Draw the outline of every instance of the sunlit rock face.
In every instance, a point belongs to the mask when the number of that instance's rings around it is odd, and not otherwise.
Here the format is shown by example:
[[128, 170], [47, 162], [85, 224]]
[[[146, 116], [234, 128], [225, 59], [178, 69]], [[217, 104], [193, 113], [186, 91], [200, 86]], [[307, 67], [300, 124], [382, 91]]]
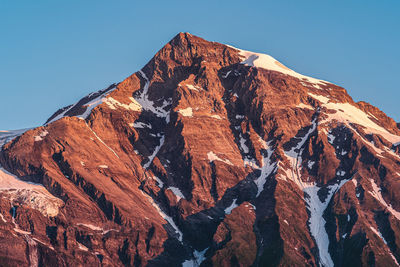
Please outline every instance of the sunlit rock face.
[[56, 112], [43, 126], [19, 131], [0, 132], [0, 241], [0, 265], [23, 266], [307, 266], [396, 266], [400, 258], [400, 148], [399, 125], [377, 108], [363, 102], [355, 103], [343, 88], [325, 81], [301, 75], [268, 55], [255, 53], [208, 41], [186, 33], [180, 33], [161, 49], [147, 65], [121, 82], [89, 95], [75, 103]]

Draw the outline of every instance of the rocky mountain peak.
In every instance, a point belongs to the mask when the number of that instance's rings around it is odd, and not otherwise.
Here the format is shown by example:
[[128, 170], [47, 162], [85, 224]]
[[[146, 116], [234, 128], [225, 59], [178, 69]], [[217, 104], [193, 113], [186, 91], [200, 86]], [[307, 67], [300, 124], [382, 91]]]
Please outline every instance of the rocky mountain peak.
[[0, 253], [5, 262], [21, 265], [48, 264], [65, 265], [146, 266], [218, 266], [313, 265], [328, 266], [352, 264], [361, 265], [395, 266], [400, 258], [398, 234], [400, 230], [399, 222], [400, 132], [394, 121], [377, 108], [365, 102], [355, 103], [344, 88], [325, 81], [299, 74], [268, 55], [243, 50], [205, 40], [187, 33], [180, 33], [167, 44], [140, 70], [118, 83], [84, 97], [75, 104], [59, 110], [42, 126], [25, 131], [0, 133], [0, 172], [0, 207], [2, 236], [16, 256]]

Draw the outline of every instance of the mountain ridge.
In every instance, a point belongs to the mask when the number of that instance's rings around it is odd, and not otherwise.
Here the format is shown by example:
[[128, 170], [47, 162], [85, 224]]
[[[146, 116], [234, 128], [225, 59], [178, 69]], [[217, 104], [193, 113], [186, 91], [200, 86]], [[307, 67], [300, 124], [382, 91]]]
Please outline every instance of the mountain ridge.
[[[57, 213], [43, 214], [29, 198], [2, 198], [0, 205], [2, 237], [16, 252], [17, 258], [4, 254], [5, 247], [0, 247], [0, 260], [10, 264], [17, 261], [21, 266], [39, 264], [110, 266], [211, 266], [318, 265], [327, 266], [352, 264], [397, 266], [400, 258], [399, 215], [400, 206], [397, 179], [400, 174], [400, 130], [394, 121], [378, 109], [364, 102], [355, 103], [343, 87], [297, 74], [287, 75], [288, 70], [268, 57], [202, 39], [187, 33], [180, 33], [167, 44], [140, 70], [119, 83], [92, 94], [52, 115], [44, 125], [25, 132], [2, 146], [0, 157], [3, 181], [13, 178], [41, 184], [60, 204]], [[0, 193], [8, 197], [13, 188], [5, 188]], [[272, 65], [274, 70], [259, 68]]]

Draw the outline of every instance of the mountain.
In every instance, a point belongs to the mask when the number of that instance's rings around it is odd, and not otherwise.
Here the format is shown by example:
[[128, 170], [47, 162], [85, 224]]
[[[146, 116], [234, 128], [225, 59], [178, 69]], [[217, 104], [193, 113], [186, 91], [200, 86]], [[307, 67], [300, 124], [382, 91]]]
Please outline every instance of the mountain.
[[188, 33], [180, 33], [161, 49], [144, 67], [121, 82], [87, 96], [73, 105], [60, 109], [42, 126], [25, 131], [0, 133], [0, 215], [0, 266], [13, 266], [397, 266], [400, 259], [400, 126], [377, 108], [365, 102], [354, 102], [344, 88], [325, 81], [301, 75], [267, 55], [255, 53], [199, 38]]

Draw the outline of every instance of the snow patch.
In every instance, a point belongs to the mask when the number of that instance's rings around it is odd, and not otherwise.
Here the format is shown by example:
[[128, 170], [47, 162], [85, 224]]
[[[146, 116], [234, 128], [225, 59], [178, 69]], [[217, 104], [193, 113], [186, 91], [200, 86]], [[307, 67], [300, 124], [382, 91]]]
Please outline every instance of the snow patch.
[[256, 67], [279, 72], [299, 79], [310, 83], [316, 85], [320, 84], [324, 85], [328, 82], [321, 80], [302, 75], [288, 68], [271, 56], [266, 54], [256, 53], [235, 48], [233, 48], [239, 50], [240, 56], [244, 57], [244, 61], [240, 63], [249, 66]]
[[313, 110], [315, 109], [311, 106], [303, 103], [301, 103], [296, 106], [297, 107], [303, 109], [308, 109]]
[[187, 117], [191, 117], [193, 116], [193, 112], [191, 107], [189, 107], [187, 108], [178, 110], [178, 111], [182, 116]]
[[327, 207], [333, 196], [348, 180], [343, 180], [336, 184], [327, 187], [328, 191], [328, 195], [324, 201], [321, 201], [318, 195], [318, 192], [321, 188], [317, 186], [313, 183], [308, 184], [303, 190], [307, 195], [305, 199], [307, 207], [310, 212], [309, 225], [311, 235], [313, 236], [316, 242], [318, 249], [320, 258], [320, 262], [322, 266], [334, 266], [333, 262], [328, 250], [329, 246], [329, 238], [325, 228], [326, 221], [323, 217], [324, 212]]
[[315, 163], [315, 161], [308, 161], [308, 168], [311, 170]]
[[161, 180], [161, 179], [156, 176], [153, 176], [153, 178], [157, 183], [157, 185], [159, 188], [163, 188], [164, 186], [164, 184]]
[[140, 191], [149, 201], [152, 205], [158, 212], [163, 219], [173, 228], [175, 232], [178, 236], [177, 238], [181, 243], [183, 239], [183, 234], [179, 229], [175, 223], [172, 217], [168, 216], [167, 214], [163, 212], [157, 203], [149, 196], [141, 191]]
[[144, 72], [140, 70], [138, 73], [145, 79], [145, 84], [141, 93], [135, 100], [142, 108], [142, 110], [146, 110], [151, 112], [157, 116], [158, 117], [165, 118], [168, 123], [169, 112], [165, 111], [165, 107], [169, 105], [171, 103], [167, 101], [165, 101], [162, 107], [155, 107], [153, 101], [149, 100], [148, 95], [148, 91], [150, 84], [150, 82], [148, 78]]
[[242, 150], [245, 154], [249, 153], [249, 149], [245, 143], [246, 143], [246, 141], [243, 137], [241, 133], [239, 136], [240, 146]]
[[142, 122], [135, 122], [130, 125], [134, 128], [147, 128], [152, 129], [152, 126], [150, 124]]
[[189, 89], [191, 90], [198, 91], [202, 89], [201, 87], [189, 84], [184, 85]]
[[218, 157], [214, 152], [211, 151], [207, 153], [207, 156], [210, 163], [214, 161], [220, 161], [233, 166], [233, 164], [227, 159], [224, 160]]
[[78, 242], [77, 241], [78, 247], [79, 249], [83, 251], [88, 251], [89, 249], [85, 246], [82, 244]]
[[345, 123], [350, 127], [349, 123], [354, 123], [363, 126], [366, 133], [372, 134], [376, 134], [380, 135], [393, 144], [400, 141], [400, 136], [395, 135], [389, 132], [384, 128], [378, 125], [373, 121], [370, 118], [367, 113], [349, 103], [331, 103], [325, 102], [323, 106], [330, 110], [337, 111], [334, 113], [327, 113], [328, 118], [321, 123], [334, 120]]
[[103, 99], [103, 102], [106, 103], [109, 108], [115, 110], [119, 107], [128, 110], [141, 112], [142, 111], [142, 107], [133, 97], [129, 97], [129, 101], [130, 99], [131, 103], [127, 104], [120, 103], [120, 102], [111, 97], [108, 97]]
[[229, 76], [229, 75], [231, 72], [231, 70], [229, 71], [224, 75], [221, 76], [225, 79]]
[[239, 120], [241, 120], [245, 118], [245, 116], [243, 115], [236, 115], [235, 118]]
[[340, 180], [337, 184], [326, 186], [328, 193], [325, 199], [321, 201], [318, 195], [318, 193], [321, 188], [312, 182], [304, 182], [301, 178], [301, 173], [302, 159], [301, 155], [303, 150], [303, 146], [311, 134], [316, 128], [316, 121], [314, 120], [308, 132], [301, 138], [299, 143], [289, 151], [285, 151], [285, 154], [291, 164], [291, 169], [285, 171], [286, 176], [296, 184], [306, 195], [304, 199], [306, 203], [307, 208], [310, 212], [310, 216], [308, 222], [311, 235], [314, 237], [319, 252], [321, 266], [334, 266], [332, 259], [329, 253], [329, 239], [325, 227], [326, 222], [323, 216], [324, 212], [333, 196], [348, 180]]
[[160, 142], [159, 144], [154, 150], [152, 154], [152, 155], [149, 156], [148, 161], [143, 167], [146, 169], [149, 167], [156, 156], [163, 145], [165, 140], [165, 136], [163, 136], [160, 138]]
[[392, 206], [393, 205], [387, 204], [387, 203], [384, 199], [381, 193], [381, 190], [375, 182], [374, 179], [370, 178], [370, 182], [372, 186], [372, 191], [368, 191], [369, 195], [370, 194], [384, 206], [393, 216], [399, 220], [400, 220], [400, 212], [396, 211]]
[[374, 227], [370, 226], [370, 228], [372, 231], [374, 233], [382, 240], [387, 247], [389, 254], [396, 264], [398, 267], [399, 265], [396, 259], [390, 250], [391, 249], [387, 246], [387, 242], [384, 238], [380, 231], [376, 230]]
[[312, 93], [309, 92], [308, 95], [309, 95], [315, 99], [316, 99], [323, 103], [323, 104], [327, 104], [330, 100], [329, 98], [321, 95], [316, 95]]
[[27, 131], [31, 129], [32, 128], [28, 128], [26, 129], [14, 130], [10, 131], [4, 130], [0, 131], [0, 149], [7, 143], [13, 139], [21, 135]]
[[103, 231], [103, 228], [101, 228], [97, 226], [90, 224], [81, 223], [77, 223], [78, 226], [83, 226], [95, 231]]
[[269, 176], [276, 171], [277, 167], [277, 163], [276, 162], [272, 163], [271, 161], [271, 157], [273, 153], [273, 149], [269, 149], [264, 153], [267, 153], [267, 156], [263, 156], [263, 158], [260, 176], [256, 179], [254, 181], [257, 187], [257, 192], [256, 196], [257, 198], [264, 189], [264, 186], [266, 182], [267, 177]]
[[182, 193], [179, 188], [170, 186], [171, 187], [166, 188], [172, 191], [176, 197], [177, 201], [178, 201], [183, 198], [184, 199], [185, 199], [184, 195]]
[[237, 207], [239, 206], [236, 204], [237, 199], [234, 199], [232, 203], [229, 207], [225, 208], [225, 211], [224, 209], [225, 214], [231, 214], [232, 210], [236, 208]]
[[218, 115], [213, 115], [209, 116], [212, 117], [212, 118], [221, 120], [222, 118]]
[[42, 141], [44, 137], [48, 135], [50, 133], [46, 130], [42, 131], [38, 136], [34, 136], [34, 140], [35, 142]]
[[182, 263], [182, 267], [199, 267], [204, 260], [206, 259], [205, 254], [208, 249], [209, 248], [207, 248], [202, 251], [197, 251], [196, 249], [193, 253], [194, 259], [188, 260]]
[[29, 206], [30, 208], [35, 209], [39, 211], [44, 215], [48, 217], [54, 217], [58, 215], [59, 209], [63, 204], [62, 200], [55, 197], [49, 193], [43, 185], [30, 182], [26, 182], [21, 180], [17, 177], [8, 172], [0, 167], [0, 193], [4, 194], [12, 203]]
[[96, 133], [96, 132], [93, 131], [86, 122], [85, 123], [88, 128], [101, 143], [105, 146], [119, 159], [119, 157], [117, 153], [102, 140]]

